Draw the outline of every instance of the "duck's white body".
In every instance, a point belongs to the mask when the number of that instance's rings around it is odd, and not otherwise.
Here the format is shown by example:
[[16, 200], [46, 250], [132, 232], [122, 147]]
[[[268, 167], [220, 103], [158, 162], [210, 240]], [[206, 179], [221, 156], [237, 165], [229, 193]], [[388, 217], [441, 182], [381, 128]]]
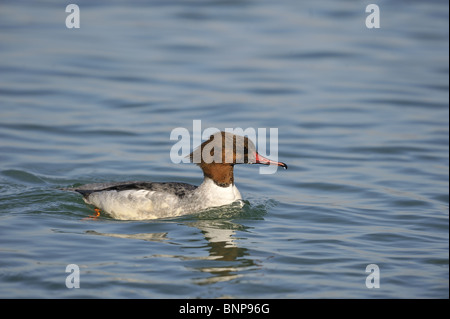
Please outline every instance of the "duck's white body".
[[[78, 189], [84, 196], [84, 201], [106, 212], [112, 217], [116, 219], [127, 220], [139, 220], [174, 217], [204, 210], [212, 207], [216, 207], [231, 204], [242, 199], [240, 192], [234, 184], [224, 187], [216, 185], [212, 179], [206, 177], [203, 182], [199, 187], [182, 183], [153, 183], [135, 182], [115, 184], [92, 184], [83, 186], [83, 189]], [[128, 189], [134, 185], [135, 189]], [[125, 189], [121, 190], [125, 184]]]

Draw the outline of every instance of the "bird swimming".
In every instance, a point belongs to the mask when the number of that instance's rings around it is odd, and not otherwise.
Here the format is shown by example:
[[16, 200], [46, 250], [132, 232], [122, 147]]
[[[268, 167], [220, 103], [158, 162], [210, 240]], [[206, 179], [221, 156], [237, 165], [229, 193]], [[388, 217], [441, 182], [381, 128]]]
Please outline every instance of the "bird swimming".
[[238, 164], [252, 164], [275, 165], [287, 169], [287, 165], [282, 162], [273, 161], [260, 155], [256, 150], [254, 143], [246, 137], [241, 136], [226, 132], [217, 132], [204, 142], [189, 155], [190, 160], [198, 165], [203, 172], [204, 178], [203, 182], [198, 186], [185, 183], [173, 182], [148, 182], [138, 181], [88, 184], [73, 188], [65, 189], [77, 192], [82, 195], [85, 202], [106, 213], [115, 219], [130, 220], [139, 220], [174, 217], [198, 212], [213, 207], [218, 207], [231, 204], [238, 201], [242, 201], [242, 197], [234, 182], [234, 166]]

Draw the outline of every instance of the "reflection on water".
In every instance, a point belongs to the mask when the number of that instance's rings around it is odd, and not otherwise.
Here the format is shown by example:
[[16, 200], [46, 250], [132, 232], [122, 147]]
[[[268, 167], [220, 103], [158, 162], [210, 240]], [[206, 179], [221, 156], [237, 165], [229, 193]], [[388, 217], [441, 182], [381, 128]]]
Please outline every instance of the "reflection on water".
[[102, 233], [91, 230], [87, 230], [86, 234], [103, 236], [119, 238], [131, 239], [135, 239], [147, 241], [162, 241], [167, 240], [167, 233], [148, 233], [126, 234], [106, 233]]
[[198, 279], [194, 279], [194, 283], [201, 285], [209, 284], [221, 281], [226, 281], [235, 279], [241, 276], [239, 272], [255, 266], [253, 260], [248, 258], [241, 258], [249, 255], [248, 249], [238, 246], [234, 237], [237, 230], [244, 231], [249, 228], [237, 223], [229, 221], [200, 220], [187, 225], [200, 229], [208, 243], [208, 259], [214, 258], [214, 260], [223, 262], [211, 264], [204, 266], [195, 267], [196, 270], [203, 272], [210, 273], [212, 277]]
[[[190, 256], [191, 251], [186, 251], [186, 254], [181, 255], [161, 254], [154, 254], [144, 258], [173, 258], [186, 261], [194, 261], [198, 260], [209, 261], [198, 266], [186, 266], [190, 269], [205, 273], [209, 273], [212, 277], [204, 278], [194, 278], [192, 279], [195, 284], [202, 285], [231, 280], [242, 276], [239, 272], [259, 266], [251, 258], [245, 257], [250, 255], [247, 248], [239, 247], [235, 237], [237, 231], [247, 231], [250, 227], [242, 225], [235, 221], [224, 219], [198, 219], [194, 221], [190, 220], [180, 222], [186, 226], [196, 228], [201, 231], [202, 236], [207, 242], [206, 249], [201, 250], [207, 252], [207, 256]], [[171, 238], [167, 232], [143, 233], [128, 234], [118, 233], [104, 233], [93, 230], [87, 230], [84, 234], [127, 239], [131, 239], [164, 243], [171, 245], [179, 245], [177, 238]], [[214, 211], [198, 214], [203, 218], [208, 214], [216, 214], [219, 212], [226, 215], [231, 214], [230, 208], [227, 214], [226, 210], [212, 210]], [[259, 205], [259, 215], [263, 212]], [[231, 208], [234, 212], [236, 214], [235, 208]]]

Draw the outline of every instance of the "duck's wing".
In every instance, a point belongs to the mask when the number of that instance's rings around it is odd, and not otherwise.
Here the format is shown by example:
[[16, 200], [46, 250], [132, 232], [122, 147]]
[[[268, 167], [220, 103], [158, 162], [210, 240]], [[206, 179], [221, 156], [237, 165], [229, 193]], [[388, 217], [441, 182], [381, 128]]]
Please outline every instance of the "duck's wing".
[[91, 194], [95, 192], [112, 191], [120, 192], [122, 191], [137, 190], [135, 191], [142, 190], [171, 194], [175, 195], [179, 197], [183, 197], [189, 192], [195, 190], [197, 186], [185, 183], [175, 182], [153, 182], [133, 181], [131, 182], [101, 183], [88, 184], [78, 187], [65, 190], [71, 190], [80, 193], [83, 197], [87, 198]]

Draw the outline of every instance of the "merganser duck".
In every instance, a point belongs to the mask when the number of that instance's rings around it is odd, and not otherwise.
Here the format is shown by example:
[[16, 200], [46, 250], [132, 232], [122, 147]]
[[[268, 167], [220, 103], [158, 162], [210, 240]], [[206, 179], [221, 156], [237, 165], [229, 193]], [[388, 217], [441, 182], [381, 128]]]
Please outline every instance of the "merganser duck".
[[95, 206], [98, 214], [100, 209], [116, 219], [129, 220], [139, 220], [174, 217], [198, 212], [209, 208], [232, 204], [237, 201], [242, 202], [242, 197], [234, 182], [233, 168], [235, 164], [252, 164], [275, 165], [288, 169], [285, 163], [273, 161], [266, 158], [257, 153], [254, 143], [246, 137], [241, 136], [226, 132], [216, 132], [189, 155], [190, 161], [196, 163], [202, 170], [205, 177], [200, 187], [185, 183], [171, 182], [136, 182], [104, 183], [89, 184], [75, 188], [69, 189], [80, 193], [86, 203]]

